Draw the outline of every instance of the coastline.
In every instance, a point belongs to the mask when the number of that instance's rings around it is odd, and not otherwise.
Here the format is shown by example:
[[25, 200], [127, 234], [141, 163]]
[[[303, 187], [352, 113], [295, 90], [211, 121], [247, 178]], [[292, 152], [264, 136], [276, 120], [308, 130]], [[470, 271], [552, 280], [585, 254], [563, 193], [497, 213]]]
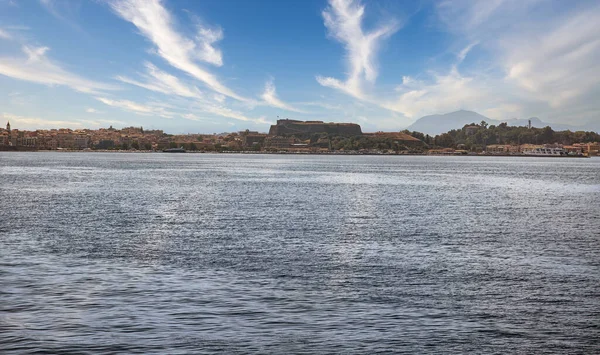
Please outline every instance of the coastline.
[[[397, 153], [375, 152], [360, 152], [354, 151], [342, 152], [338, 151], [324, 152], [288, 151], [279, 151], [275, 152], [263, 151], [187, 151], [185, 152], [179, 152], [176, 154], [233, 154], [256, 155], [327, 155], [350, 156], [357, 156], [361, 155], [370, 156], [426, 156], [449, 157], [506, 157], [529, 158], [590, 158], [596, 156], [578, 155], [565, 155], [561, 156], [549, 155], [504, 154], [430, 154], [426, 152], [422, 153]], [[59, 153], [103, 153], [126, 154], [175, 154], [168, 152], [149, 150], [74, 150], [60, 149], [62, 150], [0, 150], [0, 152], [19, 152], [42, 153], [56, 152]]]

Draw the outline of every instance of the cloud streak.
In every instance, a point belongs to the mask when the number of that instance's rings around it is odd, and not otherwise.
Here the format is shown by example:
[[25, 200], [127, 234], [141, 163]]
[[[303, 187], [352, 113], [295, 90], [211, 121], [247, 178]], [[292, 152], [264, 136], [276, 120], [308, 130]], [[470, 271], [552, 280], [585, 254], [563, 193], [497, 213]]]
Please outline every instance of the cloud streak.
[[142, 34], [155, 45], [157, 54], [165, 60], [172, 66], [188, 74], [204, 83], [207, 87], [216, 92], [240, 101], [249, 101], [220, 82], [216, 76], [198, 65], [195, 60], [200, 60], [212, 64], [218, 65], [222, 64], [220, 51], [216, 50], [212, 45], [218, 40], [222, 38], [222, 32], [200, 28], [198, 36], [196, 41], [190, 39], [177, 32], [174, 27], [174, 22], [171, 15], [159, 0], [118, 0], [110, 2], [110, 6], [117, 15], [135, 25]]
[[131, 112], [138, 114], [143, 115], [159, 116], [165, 118], [172, 118], [176, 116], [176, 114], [167, 110], [163, 107], [157, 105], [147, 104], [142, 104], [138, 103], [128, 100], [116, 100], [108, 98], [102, 97], [96, 97], [96, 99], [106, 105], [118, 108], [126, 111]]
[[176, 77], [159, 69], [151, 63], [147, 62], [144, 65], [148, 74], [142, 76], [145, 78], [145, 82], [141, 82], [124, 76], [117, 76], [116, 79], [125, 83], [141, 87], [153, 91], [169, 95], [176, 95], [191, 98], [202, 98], [202, 93], [195, 87], [188, 86], [184, 84]]
[[75, 126], [79, 127], [83, 125], [79, 122], [68, 121], [62, 120], [51, 120], [43, 119], [35, 117], [28, 117], [16, 115], [9, 113], [2, 113], [3, 121], [9, 120], [13, 127], [18, 127], [21, 129], [48, 129], [60, 127], [71, 127]]
[[12, 39], [12, 37], [9, 33], [4, 30], [0, 28], [0, 39]]
[[545, 101], [553, 108], [559, 108], [572, 102], [600, 84], [600, 35], [600, 6], [575, 14], [561, 21], [559, 25], [547, 32], [536, 34], [538, 41], [532, 42], [517, 38], [517, 34], [501, 41], [501, 48], [506, 52], [504, 64], [507, 74], [507, 78], [534, 95], [537, 99]]
[[363, 20], [365, 8], [359, 1], [349, 0], [330, 0], [328, 8], [323, 11], [322, 15], [330, 36], [344, 45], [347, 53], [348, 78], [344, 81], [330, 77], [317, 76], [316, 79], [320, 85], [340, 90], [354, 97], [364, 99], [366, 95], [363, 91], [363, 82], [374, 83], [378, 75], [376, 63], [376, 56], [382, 41], [397, 31], [399, 27], [397, 22], [381, 25], [374, 30], [368, 31], [363, 31]]
[[500, 0], [484, 1], [455, 0], [440, 2], [436, 8], [438, 16], [447, 29], [461, 38], [479, 43], [488, 50], [493, 67], [504, 74], [497, 76], [490, 86], [504, 86], [504, 91], [497, 90], [492, 96], [504, 98], [506, 103], [491, 111], [496, 111], [503, 107], [513, 107], [517, 104], [537, 116], [544, 110], [548, 115], [557, 117], [574, 116], [583, 108], [590, 112], [600, 109], [596, 96], [600, 90], [600, 39], [598, 35], [600, 31], [600, 6], [595, 2], [581, 2], [574, 6], [565, 6], [561, 2]]
[[271, 106], [289, 111], [298, 112], [303, 112], [303, 111], [292, 106], [284, 102], [278, 98], [273, 80], [273, 79], [267, 81], [265, 85], [265, 89], [261, 97], [264, 101], [266, 103]]
[[115, 90], [114, 86], [90, 80], [68, 71], [51, 61], [45, 54], [49, 51], [49, 47], [37, 47], [23, 46], [22, 50], [26, 56], [19, 58], [0, 58], [0, 74], [13, 78], [26, 81], [52, 86], [56, 85], [69, 87], [79, 92], [95, 94], [102, 91]]
[[[349, 77], [344, 81], [330, 77], [317, 76], [318, 84], [338, 90], [352, 97], [413, 119], [423, 115], [467, 109], [488, 113], [498, 118], [546, 114], [549, 119], [582, 112], [598, 112], [600, 108], [595, 96], [600, 92], [600, 48], [600, 21], [600, 7], [592, 1], [561, 11], [559, 2], [553, 9], [546, 1], [491, 0], [487, 1], [454, 0], [437, 2], [433, 7], [441, 26], [455, 37], [453, 47], [460, 42], [464, 48], [457, 52], [454, 61], [443, 65], [448, 69], [430, 69], [402, 78], [402, 83], [396, 87], [396, 95], [378, 92], [374, 86], [378, 72], [375, 64], [380, 43], [396, 31], [397, 25], [380, 26], [372, 31], [364, 31], [365, 7], [359, 1], [341, 0], [330, 0], [329, 5], [323, 13], [324, 23], [331, 37], [343, 44], [346, 49]], [[476, 46], [476, 60], [463, 64]]]

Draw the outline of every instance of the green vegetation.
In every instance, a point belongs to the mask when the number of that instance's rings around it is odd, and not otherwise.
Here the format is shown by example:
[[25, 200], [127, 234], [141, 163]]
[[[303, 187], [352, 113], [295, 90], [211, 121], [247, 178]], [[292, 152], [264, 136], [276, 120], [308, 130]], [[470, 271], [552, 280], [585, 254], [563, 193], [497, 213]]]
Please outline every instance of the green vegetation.
[[[464, 126], [462, 129], [452, 130], [446, 133], [434, 137], [429, 144], [436, 147], [451, 148], [456, 148], [460, 145], [468, 150], [474, 150], [481, 149], [487, 145], [500, 144], [512, 145], [529, 144], [552, 144], [556, 143], [566, 145], [570, 145], [574, 143], [596, 142], [600, 141], [600, 134], [588, 131], [587, 132], [581, 131], [574, 132], [570, 131], [555, 131], [549, 126], [542, 128], [530, 128], [522, 126], [509, 126], [505, 123], [502, 123], [497, 126], [493, 125], [489, 126], [484, 120], [479, 124], [472, 124]], [[419, 132], [409, 133], [415, 137], [414, 133]]]
[[420, 142], [404, 141], [392, 136], [372, 136], [365, 135], [361, 136], [335, 136], [330, 138], [329, 143], [329, 147], [333, 150], [342, 150], [346, 151], [367, 150], [393, 151], [397, 152], [404, 151], [409, 151], [413, 152], [422, 151], [427, 147]]

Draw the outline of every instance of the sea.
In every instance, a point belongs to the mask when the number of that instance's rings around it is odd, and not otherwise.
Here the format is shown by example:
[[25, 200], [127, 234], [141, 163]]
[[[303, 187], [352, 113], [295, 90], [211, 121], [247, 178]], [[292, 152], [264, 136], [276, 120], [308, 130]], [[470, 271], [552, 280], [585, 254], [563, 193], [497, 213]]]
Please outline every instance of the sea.
[[600, 158], [565, 158], [209, 154], [50, 152], [0, 152], [0, 354], [58, 353], [257, 354], [495, 353], [534, 354], [600, 353]]

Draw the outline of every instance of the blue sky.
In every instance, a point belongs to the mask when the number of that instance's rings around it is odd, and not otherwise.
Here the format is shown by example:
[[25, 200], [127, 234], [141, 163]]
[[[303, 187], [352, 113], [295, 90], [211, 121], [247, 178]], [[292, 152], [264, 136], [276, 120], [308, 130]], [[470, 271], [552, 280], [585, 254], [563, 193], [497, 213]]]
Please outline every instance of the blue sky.
[[599, 1], [505, 0], [400, 1], [302, 0], [277, 1], [209, 0], [179, 1], [139, 0], [105, 0], [89, 1], [67, 0], [0, 0], [0, 119], [22, 129], [66, 127], [83, 128], [138, 126], [163, 129], [171, 133], [209, 133], [250, 129], [264, 131], [278, 118], [359, 122], [365, 131], [403, 129], [421, 116], [464, 109], [473, 110], [495, 119], [538, 117], [547, 122], [582, 125], [600, 121], [600, 7]]

